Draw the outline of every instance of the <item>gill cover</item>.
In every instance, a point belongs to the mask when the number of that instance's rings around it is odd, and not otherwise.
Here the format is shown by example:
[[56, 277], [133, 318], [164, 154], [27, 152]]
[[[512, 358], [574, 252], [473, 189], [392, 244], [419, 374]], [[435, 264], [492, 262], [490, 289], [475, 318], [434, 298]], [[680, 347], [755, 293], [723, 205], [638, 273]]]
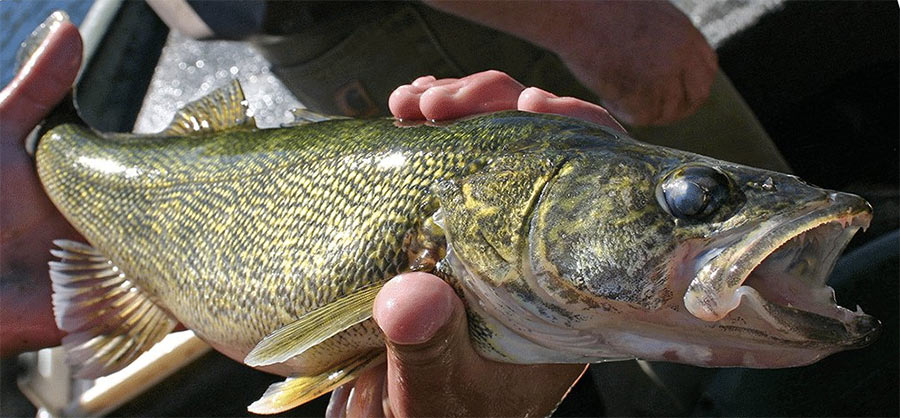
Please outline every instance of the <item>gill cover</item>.
[[598, 298], [624, 302], [650, 310], [659, 308], [670, 295], [663, 294], [666, 276], [663, 270], [664, 262], [675, 246], [674, 240], [668, 239], [674, 225], [655, 199], [656, 179], [659, 167], [646, 161], [641, 154], [630, 155], [624, 152], [620, 155], [612, 156], [604, 153], [588, 154], [568, 162], [543, 194], [533, 216], [530, 234], [531, 265], [538, 282], [542, 284], [563, 303], [581, 306], [585, 309], [596, 307]]
[[561, 158], [536, 155], [525, 156], [520, 154], [499, 158], [483, 170], [462, 178], [443, 181], [437, 188], [436, 192], [440, 200], [444, 218], [444, 225], [448, 242], [473, 276], [497, 284], [514, 280], [521, 276], [520, 262], [527, 234], [527, 221], [530, 213], [546, 184], [555, 172]]

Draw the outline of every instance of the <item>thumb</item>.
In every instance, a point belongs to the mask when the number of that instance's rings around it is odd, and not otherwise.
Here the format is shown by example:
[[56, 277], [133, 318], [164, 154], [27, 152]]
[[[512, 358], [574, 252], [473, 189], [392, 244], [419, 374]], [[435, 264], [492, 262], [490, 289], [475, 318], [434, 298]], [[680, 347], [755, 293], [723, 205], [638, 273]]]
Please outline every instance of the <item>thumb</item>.
[[482, 358], [471, 346], [463, 304], [451, 287], [438, 277], [424, 273], [409, 273], [397, 277], [385, 284], [375, 301], [373, 316], [384, 332], [387, 348], [387, 398], [394, 416], [456, 416], [465, 415], [488, 416], [500, 415], [549, 414], [584, 369], [584, 365], [522, 365], [499, 363]]
[[461, 362], [469, 355], [473, 354], [468, 342], [468, 336], [462, 303], [450, 286], [438, 277], [425, 273], [408, 273], [397, 277], [387, 282], [375, 300], [373, 316], [384, 332], [390, 360], [396, 365], [397, 371], [414, 378], [420, 375], [428, 375], [433, 382], [433, 373], [447, 368], [448, 364]]
[[449, 285], [437, 277], [426, 273], [409, 273], [397, 277], [385, 284], [375, 301], [373, 315], [385, 335], [388, 366], [387, 378], [389, 403], [394, 416], [437, 416], [454, 415], [445, 403], [448, 394], [457, 390], [465, 379], [462, 375], [475, 354], [469, 343], [462, 303]]
[[[10, 83], [0, 91], [0, 122], [3, 126], [3, 142], [9, 141], [13, 138], [17, 146], [21, 148], [20, 140], [25, 137], [70, 90], [79, 70], [82, 59], [82, 40], [76, 26], [63, 14], [55, 12], [41, 24], [46, 27], [43, 40], [33, 34], [28, 41], [39, 42], [41, 46], [34, 51]], [[40, 33], [40, 27], [34, 33]]]

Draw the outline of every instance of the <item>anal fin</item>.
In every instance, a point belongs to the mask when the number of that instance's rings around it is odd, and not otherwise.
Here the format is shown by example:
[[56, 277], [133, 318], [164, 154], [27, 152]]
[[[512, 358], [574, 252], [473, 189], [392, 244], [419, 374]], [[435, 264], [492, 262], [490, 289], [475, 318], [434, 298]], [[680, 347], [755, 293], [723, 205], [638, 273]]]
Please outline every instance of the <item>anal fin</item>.
[[308, 349], [357, 324], [371, 318], [374, 299], [382, 286], [380, 284], [358, 290], [309, 312], [304, 315], [297, 320], [274, 331], [257, 344], [244, 360], [245, 364], [255, 367], [283, 362], [304, 352]]
[[385, 353], [381, 350], [375, 350], [358, 357], [351, 358], [319, 374], [311, 376], [291, 377], [282, 382], [272, 384], [260, 399], [248, 406], [248, 411], [257, 414], [275, 414], [303, 404], [334, 389], [335, 388], [356, 378], [364, 371], [370, 367], [385, 362]]
[[68, 333], [62, 340], [67, 356], [67, 363], [73, 367], [75, 376], [79, 378], [94, 378], [114, 372], [124, 367], [163, 338], [177, 325], [177, 321], [172, 318], [143, 293], [108, 259], [90, 246], [66, 240], [58, 240], [53, 243], [60, 248], [51, 251], [60, 261], [50, 261], [50, 275], [54, 292], [53, 299], [54, 312], [57, 326]]

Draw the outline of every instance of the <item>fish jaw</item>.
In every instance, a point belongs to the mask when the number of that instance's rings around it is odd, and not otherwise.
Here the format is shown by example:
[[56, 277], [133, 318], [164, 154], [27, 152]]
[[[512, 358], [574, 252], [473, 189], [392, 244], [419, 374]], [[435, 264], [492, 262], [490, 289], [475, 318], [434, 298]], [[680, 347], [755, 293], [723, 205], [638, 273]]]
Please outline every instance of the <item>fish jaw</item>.
[[684, 307], [695, 317], [707, 322], [719, 322], [731, 315], [744, 317], [753, 316], [760, 320], [754, 328], [789, 345], [852, 348], [865, 346], [876, 338], [880, 329], [880, 322], [860, 310], [852, 311], [836, 305], [833, 291], [825, 283], [839, 255], [855, 233], [861, 228], [866, 229], [871, 219], [871, 206], [858, 196], [837, 192], [829, 194], [824, 202], [811, 203], [796, 211], [776, 217], [745, 233], [712, 239], [694, 265], [695, 271], [684, 294]]
[[[878, 336], [880, 323], [870, 316], [837, 306], [832, 290], [824, 284], [842, 250], [855, 233], [871, 221], [871, 208], [863, 199], [846, 193], [814, 193], [824, 197], [790, 210], [752, 227], [740, 227], [682, 243], [668, 258], [662, 273], [666, 282], [661, 305], [645, 306], [628, 301], [577, 292], [553, 264], [524, 262], [519, 270], [521, 286], [515, 288], [477, 279], [474, 271], [459, 264], [453, 271], [464, 273], [463, 286], [471, 317], [479, 318], [494, 335], [486, 344], [476, 345], [484, 356], [499, 361], [519, 363], [555, 363], [598, 362], [628, 358], [675, 362], [707, 367], [781, 368], [808, 365], [836, 352], [867, 345]], [[736, 303], [720, 316], [698, 316], [698, 296], [722, 297], [720, 307], [735, 299]], [[723, 273], [719, 277], [707, 276], [714, 267]], [[709, 284], [707, 294], [694, 283]]]

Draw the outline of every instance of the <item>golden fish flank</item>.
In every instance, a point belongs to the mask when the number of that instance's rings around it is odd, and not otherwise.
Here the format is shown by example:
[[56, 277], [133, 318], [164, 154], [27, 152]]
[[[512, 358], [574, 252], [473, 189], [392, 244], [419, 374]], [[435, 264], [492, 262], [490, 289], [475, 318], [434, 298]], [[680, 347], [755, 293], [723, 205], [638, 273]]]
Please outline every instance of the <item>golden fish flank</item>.
[[168, 130], [156, 135], [99, 134], [81, 125], [59, 125], [41, 139], [36, 156], [39, 176], [52, 201], [92, 246], [60, 241], [59, 261], [51, 264], [57, 322], [69, 335], [63, 341], [80, 376], [93, 377], [121, 368], [180, 322], [222, 352], [256, 367], [270, 366], [292, 378], [273, 386], [250, 410], [267, 414], [290, 408], [353, 378], [364, 369], [383, 360], [381, 334], [371, 318], [371, 302], [383, 282], [404, 270], [429, 270], [450, 281], [467, 303], [472, 341], [485, 357], [513, 363], [589, 362], [636, 357], [711, 366], [783, 367], [809, 363], [833, 352], [864, 345], [877, 335], [877, 320], [837, 306], [824, 282], [841, 248], [871, 217], [867, 203], [856, 196], [817, 189], [789, 176], [643, 144], [591, 123], [557, 116], [509, 112], [485, 115], [442, 125], [399, 126], [392, 120], [327, 119], [300, 112], [307, 120], [282, 129], [259, 130], [245, 114], [241, 89], [236, 82], [181, 110]]

